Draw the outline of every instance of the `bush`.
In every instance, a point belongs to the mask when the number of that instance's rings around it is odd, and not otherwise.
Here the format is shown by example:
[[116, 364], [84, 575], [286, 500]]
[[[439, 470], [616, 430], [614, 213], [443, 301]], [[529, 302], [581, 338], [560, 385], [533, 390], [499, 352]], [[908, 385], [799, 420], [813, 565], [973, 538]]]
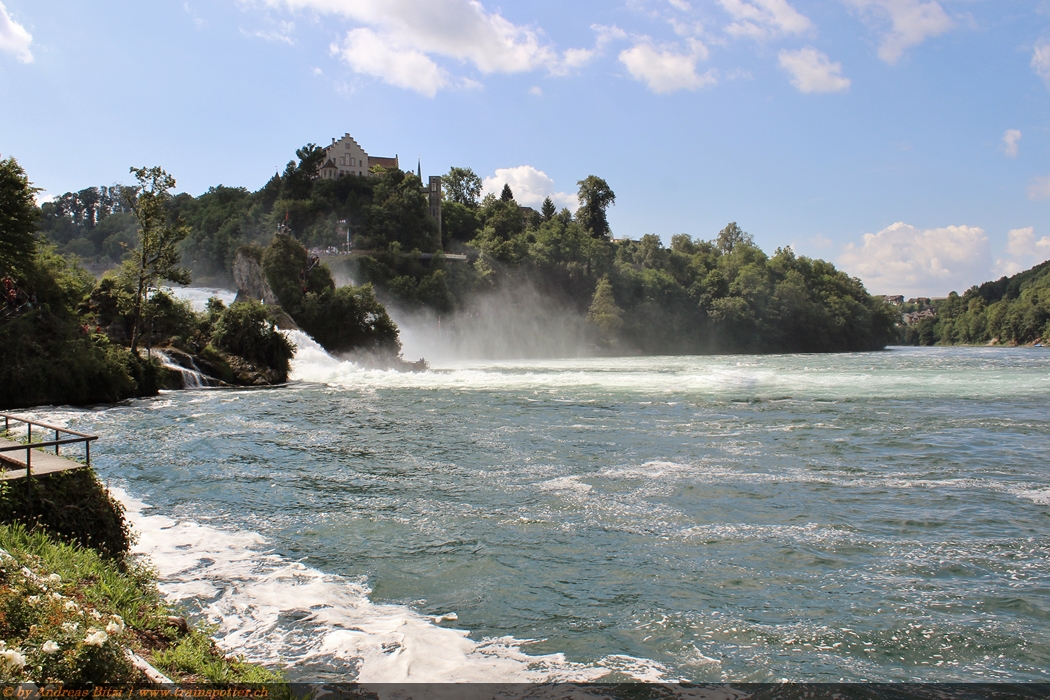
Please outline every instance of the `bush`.
[[218, 347], [247, 360], [277, 371], [286, 377], [290, 367], [290, 360], [294, 356], [295, 346], [277, 329], [275, 319], [265, 307], [254, 300], [234, 303], [231, 307], [218, 313], [217, 318], [212, 327], [212, 340]]
[[92, 548], [111, 560], [120, 560], [130, 551], [131, 533], [123, 517], [124, 507], [112, 497], [99, 481], [91, 468], [78, 469], [28, 479], [0, 482], [0, 523], [13, 524], [18, 523], [34, 531], [46, 532], [62, 541]]
[[396, 357], [400, 352], [398, 329], [376, 297], [371, 285], [336, 287], [327, 266], [317, 265], [309, 269], [307, 252], [300, 244], [289, 236], [277, 235], [263, 255], [263, 265], [267, 280], [282, 306], [300, 328], [309, 334], [329, 352], [339, 353], [368, 352], [384, 357]]

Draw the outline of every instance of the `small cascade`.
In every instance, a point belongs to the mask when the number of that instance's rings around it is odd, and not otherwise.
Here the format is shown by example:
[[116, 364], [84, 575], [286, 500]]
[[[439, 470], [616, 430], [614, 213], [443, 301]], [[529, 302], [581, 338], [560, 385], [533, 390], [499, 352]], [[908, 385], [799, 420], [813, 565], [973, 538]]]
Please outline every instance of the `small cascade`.
[[192, 357], [186, 354], [180, 353], [182, 360], [190, 365], [190, 367], [184, 366], [175, 360], [170, 353], [163, 350], [153, 349], [152, 353], [157, 356], [164, 368], [178, 376], [183, 389], [190, 389], [220, 386], [222, 382], [204, 374], [195, 363]]

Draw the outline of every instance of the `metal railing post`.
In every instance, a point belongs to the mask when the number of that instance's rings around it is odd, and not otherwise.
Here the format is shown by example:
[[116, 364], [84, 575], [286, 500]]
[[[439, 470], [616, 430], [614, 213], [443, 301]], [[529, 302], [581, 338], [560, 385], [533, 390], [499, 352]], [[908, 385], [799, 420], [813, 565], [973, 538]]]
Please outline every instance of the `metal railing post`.
[[[59, 439], [59, 430], [55, 428], [55, 441], [57, 442]], [[55, 452], [56, 456], [59, 456], [59, 446], [57, 443], [55, 446]]]
[[32, 486], [31, 482], [32, 478], [31, 471], [31, 446], [27, 445], [26, 464], [26, 483], [27, 505], [31, 510], [32, 496]]
[[90, 467], [90, 446], [91, 440], [85, 440], [86, 456], [86, 462], [88, 467]]

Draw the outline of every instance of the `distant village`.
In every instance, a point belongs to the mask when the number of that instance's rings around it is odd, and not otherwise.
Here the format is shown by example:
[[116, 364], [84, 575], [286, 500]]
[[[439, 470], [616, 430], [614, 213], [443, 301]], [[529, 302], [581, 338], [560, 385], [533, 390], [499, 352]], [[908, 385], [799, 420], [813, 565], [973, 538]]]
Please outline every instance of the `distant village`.
[[[902, 309], [902, 320], [907, 325], [918, 323], [927, 318], [936, 318], [936, 313], [933, 302], [943, 301], [947, 298], [918, 297], [907, 299], [902, 295], [872, 295], [875, 297]], [[914, 309], [910, 311], [903, 311], [904, 307]]]

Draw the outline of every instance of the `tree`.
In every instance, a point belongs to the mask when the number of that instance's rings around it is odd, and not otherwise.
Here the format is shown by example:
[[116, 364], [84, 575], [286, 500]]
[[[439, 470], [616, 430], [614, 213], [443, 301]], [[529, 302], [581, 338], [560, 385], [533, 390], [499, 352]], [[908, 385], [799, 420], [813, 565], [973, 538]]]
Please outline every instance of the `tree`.
[[128, 261], [126, 272], [133, 284], [133, 296], [130, 301], [132, 322], [131, 350], [135, 353], [141, 335], [144, 305], [150, 293], [162, 279], [176, 283], [187, 284], [191, 281], [188, 271], [180, 267], [179, 243], [189, 234], [189, 228], [178, 219], [169, 222], [167, 205], [171, 198], [170, 190], [176, 185], [175, 179], [159, 167], [133, 168], [129, 171], [136, 176], [139, 185], [124, 188], [124, 199], [135, 217], [139, 228], [139, 247]]
[[501, 192], [500, 196], [500, 200], [505, 202], [508, 201], [514, 201], [514, 196], [509, 184], [505, 184]]
[[556, 215], [557, 211], [553, 202], [549, 196], [544, 199], [541, 208], [541, 215], [544, 222], [549, 221]]
[[716, 246], [724, 253], [729, 254], [738, 246], [742, 244], [753, 247], [755, 245], [753, 237], [749, 234], [745, 232], [734, 222], [730, 222], [718, 235], [716, 242]]
[[5, 274], [24, 272], [32, 259], [36, 246], [36, 224], [39, 214], [33, 196], [40, 190], [32, 186], [23, 170], [14, 158], [0, 159], [0, 273]]
[[324, 149], [312, 143], [308, 143], [303, 147], [296, 150], [296, 156], [299, 162], [291, 161], [287, 164], [284, 175], [281, 179], [281, 187], [280, 198], [292, 200], [302, 200], [310, 198], [313, 183], [317, 176], [318, 170], [324, 159], [326, 153]]
[[600, 342], [603, 346], [608, 347], [615, 343], [618, 334], [624, 323], [623, 318], [623, 311], [616, 304], [613, 292], [613, 288], [608, 276], [603, 276], [597, 284], [587, 316], [589, 322], [597, 328]]
[[445, 201], [453, 202], [476, 209], [478, 205], [478, 201], [483, 185], [482, 179], [470, 168], [452, 167], [448, 173], [443, 177], [442, 182]]
[[606, 214], [607, 208], [615, 203], [615, 194], [604, 180], [598, 177], [591, 175], [577, 183], [579, 186], [578, 199], [581, 206], [577, 213], [577, 219], [593, 238], [609, 238], [611, 233]]

